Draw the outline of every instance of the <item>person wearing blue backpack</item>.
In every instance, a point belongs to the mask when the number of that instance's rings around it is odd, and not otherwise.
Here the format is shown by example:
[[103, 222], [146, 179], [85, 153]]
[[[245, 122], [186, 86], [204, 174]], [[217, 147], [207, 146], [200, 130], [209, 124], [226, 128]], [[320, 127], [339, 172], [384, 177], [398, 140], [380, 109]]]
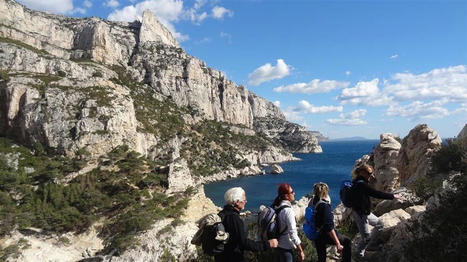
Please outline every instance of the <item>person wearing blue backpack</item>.
[[349, 238], [341, 236], [334, 228], [334, 217], [331, 208], [331, 201], [329, 195], [329, 186], [325, 183], [320, 182], [313, 185], [313, 197], [310, 201], [309, 206], [314, 206], [314, 216], [315, 228], [318, 233], [318, 235], [315, 240], [315, 245], [318, 256], [318, 262], [326, 262], [326, 245], [336, 245], [338, 253], [342, 253], [344, 262], [351, 262], [351, 241]]
[[373, 174], [373, 168], [367, 164], [363, 164], [355, 169], [352, 174], [354, 178], [352, 182], [352, 216], [357, 225], [361, 238], [357, 248], [357, 255], [362, 258], [365, 254], [366, 247], [370, 240], [370, 234], [369, 225], [376, 226], [376, 233], [381, 226], [378, 218], [371, 211], [371, 204], [370, 197], [382, 199], [400, 199], [401, 197], [397, 194], [382, 192], [372, 188], [368, 183], [376, 177]]

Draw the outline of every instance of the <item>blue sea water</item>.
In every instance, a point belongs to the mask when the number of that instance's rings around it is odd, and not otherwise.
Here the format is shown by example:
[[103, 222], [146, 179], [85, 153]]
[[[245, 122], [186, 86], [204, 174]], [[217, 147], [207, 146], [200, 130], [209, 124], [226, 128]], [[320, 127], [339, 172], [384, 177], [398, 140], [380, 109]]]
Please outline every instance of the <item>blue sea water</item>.
[[320, 142], [324, 152], [320, 154], [294, 154], [303, 160], [283, 163], [281, 165], [284, 170], [284, 174], [242, 177], [234, 179], [212, 183], [205, 185], [205, 194], [218, 206], [224, 206], [224, 201], [223, 196], [226, 190], [232, 187], [240, 186], [246, 191], [247, 199], [246, 210], [254, 211], [258, 209], [260, 205], [270, 205], [276, 196], [277, 190], [277, 186], [281, 183], [286, 182], [290, 184], [296, 193], [295, 198], [298, 200], [305, 195], [312, 192], [312, 187], [315, 182], [326, 182], [330, 187], [331, 206], [334, 208], [340, 203], [339, 194], [339, 190], [341, 182], [346, 179], [350, 179], [350, 175], [355, 161], [365, 154], [369, 154], [378, 143], [378, 140], [364, 140], [362, 141], [352, 141]]

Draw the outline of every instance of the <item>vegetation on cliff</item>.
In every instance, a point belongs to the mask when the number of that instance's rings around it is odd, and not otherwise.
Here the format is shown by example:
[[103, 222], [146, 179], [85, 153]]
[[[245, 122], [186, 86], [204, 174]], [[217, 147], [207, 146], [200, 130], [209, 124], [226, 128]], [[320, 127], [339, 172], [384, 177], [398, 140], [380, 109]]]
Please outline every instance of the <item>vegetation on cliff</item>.
[[163, 192], [167, 185], [166, 174], [159, 172], [158, 165], [123, 146], [117, 148], [98, 160], [97, 167], [85, 174], [74, 177], [67, 183], [62, 182], [82, 167], [86, 158], [84, 150], [73, 159], [48, 155], [39, 149], [32, 152], [25, 148], [14, 144], [6, 138], [0, 138], [0, 222], [0, 236], [4, 236], [17, 226], [19, 230], [30, 227], [43, 229], [47, 233], [61, 233], [71, 231], [81, 232], [98, 220], [104, 221], [100, 233], [106, 241], [106, 251], [121, 251], [133, 245], [137, 234], [150, 228], [155, 221], [166, 218], [178, 219], [181, 215], [188, 202], [189, 193], [179, 195], [167, 196]]
[[422, 236], [417, 238], [413, 241], [409, 242], [405, 250], [404, 255], [409, 261], [465, 261], [467, 257], [465, 250], [467, 243], [467, 200], [467, 150], [460, 140], [447, 140], [440, 150], [432, 157], [432, 168], [427, 177], [417, 182], [417, 192], [426, 197], [430, 196], [439, 191], [442, 186], [443, 181], [448, 179], [453, 174], [458, 174], [452, 179], [451, 186], [452, 188], [439, 196], [439, 206], [435, 209], [429, 209], [424, 216], [423, 224], [416, 220], [411, 230], [415, 232], [425, 232]]

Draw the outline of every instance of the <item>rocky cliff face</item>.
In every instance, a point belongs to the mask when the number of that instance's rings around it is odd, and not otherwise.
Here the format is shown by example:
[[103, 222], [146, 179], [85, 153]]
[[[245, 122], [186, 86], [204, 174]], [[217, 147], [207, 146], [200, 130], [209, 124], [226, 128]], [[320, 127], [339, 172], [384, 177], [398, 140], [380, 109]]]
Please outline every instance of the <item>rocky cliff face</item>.
[[398, 169], [400, 173], [400, 181], [401, 185], [406, 185], [411, 183], [417, 179], [425, 176], [428, 170], [430, 157], [435, 152], [441, 148], [442, 141], [437, 132], [425, 125], [419, 125], [410, 131], [409, 135], [403, 139], [397, 162]]
[[293, 152], [302, 153], [322, 153], [322, 148], [318, 144], [318, 140], [310, 131], [306, 131], [305, 128], [296, 124], [288, 122], [282, 119], [276, 118], [271, 118], [259, 117], [255, 119], [254, 124], [254, 128], [256, 132], [265, 134], [266, 137], [273, 139], [279, 140], [285, 148]]
[[[194, 197], [186, 193], [199, 184], [238, 176], [262, 173], [262, 164], [296, 160], [290, 152], [321, 152], [315, 137], [301, 126], [287, 122], [282, 112], [275, 105], [228, 80], [220, 71], [207, 67], [204, 62], [185, 53], [167, 29], [149, 12], [144, 12], [141, 22], [126, 23], [110, 22], [98, 18], [78, 19], [32, 11], [11, 0], [0, 0], [0, 138], [8, 137], [19, 145], [7, 147], [0, 143], [0, 160], [7, 156], [9, 151], [19, 147], [37, 162], [34, 169], [23, 159], [12, 160], [8, 163], [22, 162], [0, 192], [11, 210], [8, 222], [0, 225], [0, 236], [12, 233], [18, 243], [25, 236], [11, 229], [21, 221], [25, 194], [42, 200], [42, 206], [59, 221], [62, 216], [86, 218], [85, 228], [94, 220], [88, 217], [92, 211], [102, 218], [107, 226], [117, 223], [136, 228], [127, 232], [146, 232], [143, 238], [155, 240], [132, 253], [119, 254], [125, 259], [140, 257], [156, 260], [168, 254], [184, 261], [197, 255], [187, 239], [195, 228], [193, 218], [184, 218], [185, 224], [170, 216], [184, 208], [186, 198]], [[52, 235], [31, 237], [32, 250], [43, 248], [60, 256], [64, 254], [55, 241], [64, 233], [52, 230]], [[71, 245], [62, 250], [70, 250], [71, 260], [94, 256], [98, 249], [120, 246], [121, 237], [117, 242], [88, 245], [88, 251], [82, 246]], [[138, 218], [141, 214], [157, 222], [149, 231], [146, 223]], [[113, 200], [106, 203], [90, 201], [102, 198]], [[83, 188], [83, 184], [99, 197], [93, 197]], [[26, 262], [32, 254], [30, 250], [23, 253]], [[118, 234], [109, 235], [106, 241], [122, 236]], [[162, 207], [157, 206], [156, 198], [165, 201]], [[65, 231], [78, 226], [71, 222]], [[170, 235], [173, 228], [181, 234]], [[29, 222], [40, 227], [37, 219]], [[42, 168], [40, 162], [46, 162], [48, 166]], [[48, 168], [54, 171], [43, 173]], [[50, 194], [43, 198], [39, 194]], [[114, 213], [105, 208], [119, 211]]]
[[[14, 117], [15, 112], [23, 112], [20, 101], [24, 92], [28, 98], [28, 107], [32, 107], [31, 96], [38, 96], [37, 92], [30, 90], [32, 86], [47, 86], [51, 83], [59, 87], [52, 95], [48, 88], [42, 88], [47, 98], [62, 95], [64, 99], [59, 103], [65, 106], [82, 102], [83, 97], [63, 95], [64, 86], [70, 87], [71, 93], [76, 89], [91, 89], [95, 86], [110, 94], [106, 97], [115, 97], [123, 101], [108, 105], [108, 114], [115, 115], [112, 109], [119, 105], [130, 109], [126, 116], [119, 115], [121, 121], [127, 122], [131, 126], [120, 128], [126, 130], [111, 130], [108, 140], [118, 133], [125, 137], [128, 132], [132, 133], [129, 140], [132, 147], [143, 153], [155, 144], [141, 145], [142, 135], [135, 131], [135, 118], [132, 119], [132, 97], [128, 90], [129, 82], [119, 82], [120, 86], [116, 89], [114, 84], [104, 81], [117, 78], [117, 74], [126, 71], [131, 75], [131, 80], [147, 87], [148, 92], [154, 92], [153, 96], [166, 96], [179, 107], [187, 107], [204, 119], [209, 119], [252, 128], [256, 117], [266, 117], [280, 120], [286, 123], [283, 115], [278, 108], [271, 103], [251, 93], [245, 88], [226, 79], [221, 72], [207, 67], [204, 62], [185, 53], [171, 35], [150, 12], [144, 12], [142, 22], [126, 23], [111, 22], [95, 18], [87, 19], [75, 19], [32, 11], [10, 0], [1, 0], [0, 11], [4, 14], [0, 19], [0, 37], [2, 37], [1, 69], [13, 79], [7, 84], [10, 94], [4, 94], [8, 106], [5, 109], [9, 118]], [[299, 152], [312, 151], [319, 146], [310, 134], [290, 139], [284, 138], [283, 144], [294, 143], [289, 148]], [[47, 136], [52, 130], [38, 132], [39, 130], [32, 131], [27, 124], [15, 123], [24, 126], [24, 134], [31, 140], [37, 140], [36, 136], [43, 136], [42, 141], [56, 140], [60, 138], [51, 139]], [[72, 152], [80, 144], [67, 141], [52, 141], [49, 147], [60, 148], [60, 152]], [[41, 78], [36, 74], [45, 74], [51, 76], [44, 81], [19, 78], [17, 72], [26, 78]], [[2, 127], [7, 134], [12, 121], [3, 121], [8, 123]], [[87, 104], [83, 106], [101, 108], [102, 105]], [[60, 127], [70, 130], [74, 128], [68, 124]], [[15, 87], [22, 84], [24, 91], [14, 91], [22, 88]], [[120, 143], [118, 138], [108, 146]], [[36, 126], [45, 123], [43, 117]], [[300, 129], [303, 134], [304, 128], [297, 126], [293, 129]], [[48, 109], [57, 112], [58, 107]], [[66, 119], [73, 118], [69, 116], [59, 116]], [[96, 130], [83, 130], [89, 133]], [[294, 144], [302, 143], [301, 147]], [[62, 135], [64, 130], [59, 130]]]
[[456, 138], [461, 140], [464, 147], [467, 147], [467, 123], [462, 130], [460, 132]]
[[[464, 252], [453, 251], [460, 249], [463, 244], [463, 239], [454, 236], [465, 234], [465, 222], [457, 218], [464, 216], [466, 212], [461, 207], [466, 200], [465, 193], [466, 182], [465, 177], [465, 147], [459, 152], [459, 146], [462, 136], [458, 136], [458, 141], [442, 146], [441, 140], [435, 131], [424, 125], [418, 125], [399, 143], [400, 139], [389, 133], [381, 134], [380, 143], [371, 155], [367, 155], [356, 161], [356, 166], [365, 163], [374, 166], [377, 180], [374, 185], [376, 189], [397, 193], [401, 196], [402, 200], [392, 200], [374, 201], [373, 213], [378, 216], [381, 222], [379, 231], [374, 228], [364, 261], [436, 261], [440, 260], [453, 261], [463, 260], [466, 256]], [[336, 225], [348, 225], [350, 217], [350, 211], [340, 204], [334, 212]], [[353, 240], [355, 249], [360, 237], [357, 233]], [[463, 161], [464, 165], [452, 165], [450, 161]], [[443, 252], [446, 245], [453, 246], [452, 251]], [[432, 167], [432, 162], [437, 165], [437, 169]], [[436, 174], [438, 169], [444, 171]], [[452, 230], [458, 232], [452, 235]], [[447, 157], [452, 159], [446, 162]], [[330, 258], [335, 255], [329, 254]]]

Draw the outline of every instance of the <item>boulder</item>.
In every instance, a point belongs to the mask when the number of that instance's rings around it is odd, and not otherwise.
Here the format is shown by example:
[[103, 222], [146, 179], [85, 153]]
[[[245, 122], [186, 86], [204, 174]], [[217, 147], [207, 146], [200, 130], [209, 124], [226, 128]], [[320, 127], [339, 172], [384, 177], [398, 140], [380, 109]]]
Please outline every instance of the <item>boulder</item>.
[[273, 174], [282, 174], [284, 171], [281, 166], [277, 164], [274, 164], [270, 166], [270, 173]]
[[421, 124], [412, 129], [407, 136], [403, 139], [402, 144], [397, 161], [397, 169], [399, 170], [400, 178], [400, 185], [407, 185], [412, 183], [419, 178], [425, 177], [429, 167], [429, 162], [432, 155], [441, 148], [442, 141], [437, 132], [430, 128], [425, 124]]
[[406, 188], [400, 188], [392, 193], [398, 193], [401, 197], [401, 199], [385, 200], [378, 203], [374, 209], [373, 213], [376, 215], [381, 215], [397, 209], [407, 209], [405, 208], [415, 205], [420, 205], [425, 201], [419, 197], [412, 191]]
[[380, 142], [374, 150], [373, 156], [374, 166], [374, 172], [376, 180], [374, 184], [375, 189], [382, 191], [392, 191], [399, 186], [399, 172], [396, 167], [397, 163], [398, 156], [401, 145], [397, 139], [399, 138], [394, 135], [389, 133], [385, 133], [380, 135]]
[[463, 141], [461, 142], [464, 148], [467, 148], [467, 125], [466, 123], [464, 127], [457, 136], [456, 139]]

